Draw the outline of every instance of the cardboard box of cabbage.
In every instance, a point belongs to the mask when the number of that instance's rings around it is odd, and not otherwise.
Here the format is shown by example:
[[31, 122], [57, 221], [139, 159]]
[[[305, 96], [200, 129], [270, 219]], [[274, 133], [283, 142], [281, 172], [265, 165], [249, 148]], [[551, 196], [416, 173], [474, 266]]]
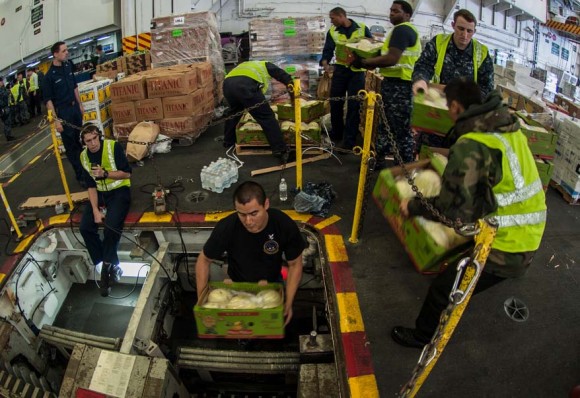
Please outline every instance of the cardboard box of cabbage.
[[446, 135], [454, 123], [449, 115], [445, 96], [443, 92], [444, 86], [435, 84], [430, 84], [427, 93], [419, 94], [414, 97], [413, 108], [411, 118], [411, 125], [413, 128], [439, 135]]
[[209, 282], [209, 287], [204, 293], [198, 303], [194, 307], [194, 314], [199, 338], [223, 338], [246, 339], [258, 338], [267, 339], [276, 339], [284, 337], [284, 324], [283, 307], [284, 297], [282, 283], [269, 283], [265, 285], [260, 285], [256, 283], [239, 283]]
[[[382, 170], [378, 178], [373, 191], [373, 196], [382, 213], [405, 248], [417, 271], [424, 273], [435, 273], [440, 272], [451, 262], [458, 258], [469, 245], [467, 239], [457, 234], [453, 230], [440, 223], [428, 220], [422, 217], [405, 218], [400, 214], [399, 205], [402, 199], [414, 196], [411, 186], [407, 183], [401, 166]], [[415, 177], [415, 183], [423, 194], [428, 197], [437, 196], [441, 188], [441, 177], [434, 169], [441, 170], [445, 167], [433, 167], [432, 162], [445, 162], [447, 159], [438, 154], [432, 154], [432, 159], [426, 159], [404, 165]]]

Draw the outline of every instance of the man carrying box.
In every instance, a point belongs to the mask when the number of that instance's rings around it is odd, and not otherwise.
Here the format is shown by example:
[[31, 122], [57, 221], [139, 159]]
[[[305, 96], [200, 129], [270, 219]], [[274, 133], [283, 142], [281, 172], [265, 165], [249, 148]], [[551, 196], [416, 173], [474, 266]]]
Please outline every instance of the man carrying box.
[[[394, 0], [390, 10], [390, 22], [395, 26], [387, 37], [381, 50], [381, 56], [365, 59], [354, 57], [351, 65], [357, 68], [373, 69], [379, 67], [383, 78], [381, 90], [384, 111], [388, 120], [390, 130], [395, 136], [404, 163], [414, 161], [415, 144], [412, 133], [410, 123], [412, 108], [412, 91], [411, 78], [414, 66], [421, 52], [421, 46], [419, 36], [415, 27], [409, 22], [413, 12], [411, 5], [405, 1]], [[378, 169], [382, 166], [389, 147], [385, 128], [381, 127], [377, 139], [377, 149]]]
[[[492, 216], [498, 221], [499, 225], [486, 265], [474, 290], [476, 294], [508, 278], [519, 277], [525, 274], [541, 241], [546, 221], [546, 210], [545, 197], [534, 159], [527, 145], [527, 139], [521, 131], [517, 118], [511, 114], [498, 93], [494, 91], [481, 103], [480, 87], [472, 80], [462, 78], [451, 81], [445, 88], [449, 113], [455, 124], [450, 137], [456, 141], [450, 149], [449, 160], [442, 178], [442, 188], [439, 196], [428, 199], [437, 210], [451, 220], [459, 219], [465, 223], [473, 223], [482, 218]], [[399, 344], [410, 347], [421, 348], [429, 342], [437, 328], [441, 314], [448, 304], [450, 294], [456, 275], [456, 266], [450, 266], [433, 280], [416, 321], [415, 329], [397, 326], [392, 331], [392, 338]], [[401, 213], [405, 216], [434, 217], [417, 198], [403, 200], [400, 205]]]
[[[332, 79], [330, 91], [330, 97], [342, 97], [346, 95], [353, 96], [365, 88], [365, 74], [363, 69], [352, 67], [347, 64], [345, 44], [357, 42], [366, 37], [372, 38], [370, 31], [363, 23], [358, 23], [347, 17], [346, 10], [337, 6], [330, 11], [329, 16], [333, 25], [327, 33], [320, 64], [328, 74], [332, 71]], [[355, 145], [359, 129], [360, 119], [359, 111], [361, 103], [355, 99], [350, 99], [347, 104], [346, 126], [344, 122], [344, 100], [330, 102], [332, 131], [330, 137], [334, 141], [338, 142], [344, 138], [342, 148], [351, 150]], [[333, 70], [330, 65], [333, 56], [337, 57]]]
[[[235, 114], [249, 108], [249, 112], [261, 127], [270, 145], [273, 155], [281, 159], [284, 164], [289, 160], [289, 151], [284, 141], [282, 132], [272, 109], [266, 101], [265, 94], [268, 90], [270, 79], [273, 78], [287, 86], [292, 83], [292, 77], [283, 70], [272, 63], [264, 61], [248, 61], [242, 63], [227, 74], [223, 84], [223, 94], [231, 108], [231, 113]], [[224, 147], [228, 148], [236, 144], [236, 127], [242, 116], [241, 114], [236, 117], [227, 119], [224, 130]], [[293, 99], [293, 92], [289, 89], [291, 99]], [[261, 104], [254, 108], [257, 104]]]
[[196, 267], [196, 277], [198, 301], [207, 287], [209, 276], [209, 267], [213, 259], [218, 259], [227, 251], [228, 265], [228, 274], [234, 282], [258, 282], [263, 279], [272, 282], [282, 282], [281, 267], [285, 259], [288, 264], [288, 276], [286, 282], [284, 312], [286, 326], [292, 318], [292, 304], [301, 279], [303, 266], [302, 253], [305, 247], [305, 243], [295, 222], [284, 213], [277, 209], [270, 208], [269, 201], [261, 185], [251, 181], [247, 181], [238, 186], [233, 195], [234, 205], [236, 212], [218, 222], [197, 260]]

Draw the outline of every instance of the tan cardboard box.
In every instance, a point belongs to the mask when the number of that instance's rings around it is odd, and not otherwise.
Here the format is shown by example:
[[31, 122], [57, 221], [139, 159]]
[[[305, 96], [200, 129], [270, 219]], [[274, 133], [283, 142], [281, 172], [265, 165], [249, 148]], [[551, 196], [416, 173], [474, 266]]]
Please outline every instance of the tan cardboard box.
[[197, 89], [197, 74], [195, 70], [183, 71], [174, 71], [170, 70], [163, 73], [146, 76], [146, 81], [148, 98], [154, 98], [165, 97], [189, 94]]
[[201, 132], [202, 128], [211, 120], [207, 115], [197, 115], [197, 116], [173, 118], [167, 118], [159, 121], [160, 131], [161, 133], [171, 137], [192, 136], [198, 136]]
[[212, 67], [211, 62], [202, 62], [191, 65], [196, 69], [197, 73], [198, 81], [198, 86], [201, 87], [209, 85], [213, 82]]
[[133, 129], [137, 124], [137, 122], [128, 122], [130, 123], [118, 124], [113, 124], [113, 135], [116, 140], [121, 141], [127, 141], [129, 135]]
[[201, 90], [197, 90], [191, 94], [178, 96], [168, 97], [163, 97], [163, 112], [166, 118], [174, 118], [192, 116], [196, 108], [196, 103], [202, 102], [199, 99], [197, 94]]
[[144, 77], [138, 74], [136, 75], [132, 75], [112, 84], [110, 89], [111, 95], [111, 99], [116, 103], [146, 99], [147, 97]]
[[135, 122], [138, 120], [136, 119], [135, 104], [130, 101], [129, 102], [119, 103], [112, 103], [111, 110], [112, 117], [115, 124], [122, 124], [131, 122]]
[[136, 101], [134, 102], [135, 106], [136, 121], [157, 120], [164, 118], [163, 106], [161, 98], [156, 98], [152, 99], [148, 99]]

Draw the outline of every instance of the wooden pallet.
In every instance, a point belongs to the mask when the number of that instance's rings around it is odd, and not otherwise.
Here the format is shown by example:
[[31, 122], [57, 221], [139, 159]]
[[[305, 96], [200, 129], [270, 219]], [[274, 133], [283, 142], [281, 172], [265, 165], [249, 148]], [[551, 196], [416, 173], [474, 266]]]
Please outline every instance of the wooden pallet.
[[[248, 155], [273, 155], [269, 145], [244, 145], [236, 144], [236, 154], [241, 156]], [[324, 152], [320, 149], [316, 148], [308, 150], [307, 154], [320, 154]], [[303, 150], [309, 148], [314, 148], [309, 146], [302, 146]], [[291, 149], [295, 149], [295, 146], [290, 146]]]
[[570, 195], [566, 189], [565, 189], [559, 184], [553, 180], [551, 180], [549, 185], [561, 194], [566, 202], [572, 205], [580, 205], [580, 199], [575, 199]]

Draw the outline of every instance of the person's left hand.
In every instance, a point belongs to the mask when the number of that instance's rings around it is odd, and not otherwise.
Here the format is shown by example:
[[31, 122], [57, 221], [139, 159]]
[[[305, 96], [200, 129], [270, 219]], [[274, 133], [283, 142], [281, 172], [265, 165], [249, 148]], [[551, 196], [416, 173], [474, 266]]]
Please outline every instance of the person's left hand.
[[400, 204], [399, 207], [401, 214], [405, 217], [409, 217], [409, 213], [408, 206], [410, 199], [408, 198], [404, 199], [403, 199]]
[[293, 313], [291, 304], [286, 303], [284, 309], [284, 313], [285, 321], [284, 326], [286, 326], [290, 321], [292, 317]]
[[363, 58], [362, 58], [355, 53], [350, 51], [347, 57], [347, 64], [352, 67], [357, 68], [359, 69], [364, 68], [363, 62]]

